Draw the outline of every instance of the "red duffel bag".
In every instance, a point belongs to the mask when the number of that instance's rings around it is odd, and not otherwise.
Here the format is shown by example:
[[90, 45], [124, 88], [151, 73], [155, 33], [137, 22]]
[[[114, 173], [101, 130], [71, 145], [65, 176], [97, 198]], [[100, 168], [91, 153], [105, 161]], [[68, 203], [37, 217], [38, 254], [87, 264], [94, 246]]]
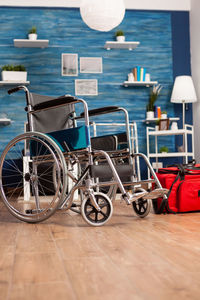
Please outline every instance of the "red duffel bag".
[[192, 164], [184, 165], [179, 164], [174, 167], [160, 168], [156, 174], [163, 188], [169, 189], [168, 193], [167, 198], [159, 198], [153, 201], [154, 212], [158, 214], [163, 212], [170, 213], [200, 211], [200, 165], [196, 164], [196, 165]]

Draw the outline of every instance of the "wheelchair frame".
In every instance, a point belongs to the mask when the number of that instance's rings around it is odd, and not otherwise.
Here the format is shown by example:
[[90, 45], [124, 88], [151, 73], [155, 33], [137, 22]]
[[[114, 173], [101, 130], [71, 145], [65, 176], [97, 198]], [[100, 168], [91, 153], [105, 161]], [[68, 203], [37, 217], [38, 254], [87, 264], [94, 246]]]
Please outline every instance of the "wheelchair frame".
[[[124, 108], [118, 107], [111, 107], [92, 110], [88, 111], [88, 107], [85, 100], [76, 98], [69, 95], [33, 105], [31, 105], [31, 95], [28, 89], [24, 86], [19, 86], [8, 91], [9, 95], [23, 89], [26, 94], [27, 105], [26, 110], [30, 132], [19, 135], [8, 144], [3, 153], [0, 160], [0, 192], [6, 206], [11, 213], [20, 220], [33, 223], [42, 221], [48, 218], [58, 209], [68, 209], [72, 207], [75, 192], [79, 189], [81, 196], [81, 213], [85, 221], [89, 224], [95, 226], [99, 226], [105, 224], [112, 217], [113, 207], [112, 202], [107, 194], [98, 191], [100, 188], [113, 186], [114, 195], [118, 187], [123, 199], [128, 205], [132, 204], [134, 212], [140, 217], [145, 217], [149, 213], [151, 206], [151, 199], [161, 197], [166, 197], [167, 190], [163, 189], [153, 169], [146, 156], [141, 153], [135, 153], [131, 152], [130, 127], [128, 113]], [[84, 118], [84, 124], [86, 132], [87, 146], [83, 149], [79, 149], [71, 150], [65, 142], [64, 152], [58, 141], [48, 133], [43, 133], [34, 131], [33, 120], [34, 115], [42, 111], [53, 109], [66, 105], [76, 104], [81, 102], [85, 111], [78, 117], [72, 118], [74, 125], [77, 119]], [[113, 151], [93, 150], [91, 147], [89, 127], [89, 116], [115, 112], [122, 111], [125, 115], [128, 149]], [[8, 168], [12, 168], [13, 173], [19, 170], [21, 181], [30, 183], [32, 188], [33, 201], [19, 201], [14, 198], [17, 191], [13, 192], [8, 192], [10, 185], [5, 184], [6, 180], [4, 173]], [[141, 180], [137, 180], [134, 169], [132, 173], [130, 182], [122, 183], [120, 176], [121, 169], [125, 172], [127, 167], [129, 169], [133, 168], [133, 160], [139, 157], [143, 158], [152, 175], [153, 179]], [[51, 178], [54, 189], [54, 194], [50, 201], [45, 195], [43, 186], [41, 184], [42, 178], [38, 171], [39, 167], [47, 165], [46, 169], [53, 169], [53, 174]], [[22, 161], [26, 160], [30, 170], [25, 172], [16, 167], [16, 162], [11, 163], [7, 157], [18, 147], [18, 152]], [[101, 182], [97, 179], [102, 176], [102, 167], [101, 162], [106, 162], [106, 166], [102, 166], [109, 170], [113, 179], [105, 182]], [[144, 183], [154, 183], [158, 188], [149, 193], [140, 186]], [[72, 172], [75, 164], [79, 166], [84, 166], [84, 170], [78, 179]], [[116, 166], [112, 163], [117, 159], [122, 160], [126, 158], [131, 166]], [[71, 178], [75, 185], [67, 192], [67, 177]], [[23, 143], [29, 146], [29, 152], [20, 148]], [[128, 192], [124, 187], [131, 187], [133, 193]], [[21, 185], [18, 184], [17, 189], [21, 190]], [[38, 150], [38, 156], [34, 151]], [[19, 195], [23, 195], [22, 190]]]

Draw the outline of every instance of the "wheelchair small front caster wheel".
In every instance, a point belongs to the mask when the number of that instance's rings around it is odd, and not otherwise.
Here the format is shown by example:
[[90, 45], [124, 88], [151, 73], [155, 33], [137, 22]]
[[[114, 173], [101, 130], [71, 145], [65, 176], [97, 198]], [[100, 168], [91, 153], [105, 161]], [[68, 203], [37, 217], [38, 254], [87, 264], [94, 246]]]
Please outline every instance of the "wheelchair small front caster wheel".
[[137, 201], [132, 202], [132, 204], [134, 211], [138, 217], [142, 218], [146, 217], [149, 213], [151, 208], [151, 199], [146, 199], [140, 198], [136, 200]]
[[81, 208], [81, 213], [85, 221], [89, 224], [93, 226], [99, 226], [103, 225], [109, 220], [112, 215], [113, 211], [113, 206], [111, 201], [108, 196], [102, 193], [94, 193], [95, 199], [97, 203], [101, 209], [100, 211], [97, 210], [92, 203], [89, 197], [85, 198], [82, 203]]

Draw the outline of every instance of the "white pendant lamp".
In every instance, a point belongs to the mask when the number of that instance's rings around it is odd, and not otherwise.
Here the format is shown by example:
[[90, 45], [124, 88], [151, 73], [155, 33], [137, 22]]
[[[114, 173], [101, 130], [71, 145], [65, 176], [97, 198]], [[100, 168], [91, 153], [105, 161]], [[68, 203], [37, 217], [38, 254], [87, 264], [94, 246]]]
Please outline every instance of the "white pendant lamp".
[[106, 32], [111, 30], [117, 26], [121, 23], [124, 17], [125, 13], [125, 9], [124, 0], [82, 0], [80, 7], [80, 10], [81, 16], [84, 22], [91, 28], [95, 30], [102, 31]]

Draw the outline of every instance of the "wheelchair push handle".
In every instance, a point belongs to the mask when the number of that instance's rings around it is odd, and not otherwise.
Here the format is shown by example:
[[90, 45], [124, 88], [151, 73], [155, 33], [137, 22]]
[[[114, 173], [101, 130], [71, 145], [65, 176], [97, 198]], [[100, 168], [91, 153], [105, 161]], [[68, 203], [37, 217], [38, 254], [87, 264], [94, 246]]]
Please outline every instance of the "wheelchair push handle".
[[26, 92], [27, 88], [24, 86], [18, 86], [14, 88], [8, 90], [8, 93], [9, 95], [13, 93], [18, 92], [20, 90], [25, 90]]

